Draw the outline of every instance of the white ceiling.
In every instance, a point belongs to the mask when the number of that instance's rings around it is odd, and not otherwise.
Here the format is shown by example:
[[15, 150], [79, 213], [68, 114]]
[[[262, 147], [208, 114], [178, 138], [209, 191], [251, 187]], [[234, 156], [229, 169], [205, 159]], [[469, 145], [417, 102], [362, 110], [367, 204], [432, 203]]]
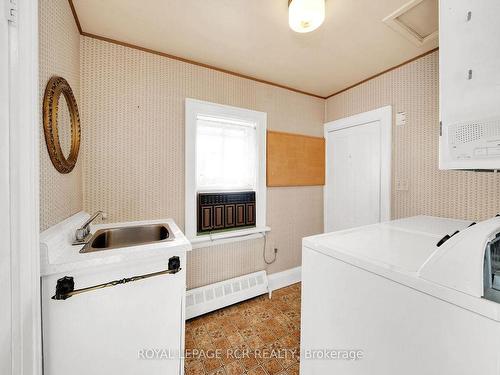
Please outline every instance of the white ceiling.
[[326, 0], [326, 18], [324, 24], [314, 32], [303, 34], [294, 33], [288, 28], [287, 0], [73, 0], [77, 15], [84, 32], [151, 49], [322, 96], [327, 96], [437, 47], [437, 39], [419, 47], [395, 32], [381, 21], [385, 18], [410, 0]]

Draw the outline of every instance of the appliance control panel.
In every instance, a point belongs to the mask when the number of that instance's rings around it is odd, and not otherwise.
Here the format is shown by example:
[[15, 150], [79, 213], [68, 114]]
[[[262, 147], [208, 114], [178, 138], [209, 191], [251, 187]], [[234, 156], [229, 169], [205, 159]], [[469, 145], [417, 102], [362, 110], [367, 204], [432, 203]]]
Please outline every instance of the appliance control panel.
[[493, 170], [500, 169], [500, 118], [495, 119], [460, 123], [443, 126], [441, 140], [441, 146], [440, 165], [441, 169], [476, 169]]

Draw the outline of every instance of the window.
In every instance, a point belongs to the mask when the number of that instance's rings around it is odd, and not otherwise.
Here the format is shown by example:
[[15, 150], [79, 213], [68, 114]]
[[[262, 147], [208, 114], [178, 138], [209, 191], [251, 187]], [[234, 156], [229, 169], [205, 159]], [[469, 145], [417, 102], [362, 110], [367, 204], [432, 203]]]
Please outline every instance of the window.
[[[226, 238], [267, 231], [270, 229], [265, 226], [266, 208], [266, 193], [265, 178], [266, 152], [265, 148], [266, 132], [266, 113], [191, 99], [186, 99], [186, 183], [185, 228], [186, 236], [194, 243]], [[206, 234], [199, 234], [197, 223], [198, 212], [197, 199], [199, 193], [251, 192], [255, 192], [255, 228], [239, 228]], [[210, 216], [209, 209], [205, 211]]]
[[196, 121], [197, 134], [196, 155], [196, 185], [198, 191], [220, 191], [243, 190], [255, 190], [257, 178], [257, 161], [256, 124], [251, 122], [242, 122], [198, 115]]

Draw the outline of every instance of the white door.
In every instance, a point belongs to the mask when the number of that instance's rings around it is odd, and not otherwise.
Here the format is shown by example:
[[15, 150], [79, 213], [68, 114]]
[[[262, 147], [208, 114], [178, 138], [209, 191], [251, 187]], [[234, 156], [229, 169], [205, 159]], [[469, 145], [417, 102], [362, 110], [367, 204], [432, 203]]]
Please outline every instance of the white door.
[[390, 129], [392, 116], [390, 106], [384, 108], [326, 124], [325, 135], [327, 146], [326, 158], [325, 217], [325, 233], [379, 222], [390, 219]]
[[0, 375], [36, 375], [41, 373], [41, 359], [39, 291], [40, 279], [39, 273], [38, 204], [38, 135], [39, 131], [38, 88], [38, 0], [16, 1], [1, 1], [0, 8], [0, 239]]

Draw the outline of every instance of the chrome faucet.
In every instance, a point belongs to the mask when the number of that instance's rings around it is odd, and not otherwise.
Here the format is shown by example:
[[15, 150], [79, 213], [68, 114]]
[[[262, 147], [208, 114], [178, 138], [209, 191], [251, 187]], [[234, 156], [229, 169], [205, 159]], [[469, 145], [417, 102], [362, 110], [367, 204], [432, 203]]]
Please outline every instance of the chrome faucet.
[[76, 230], [75, 235], [75, 239], [73, 243], [73, 245], [77, 245], [86, 244], [88, 241], [90, 237], [90, 225], [96, 218], [100, 216], [104, 221], [106, 218], [106, 213], [102, 211], [98, 211], [88, 219], [81, 227]]

